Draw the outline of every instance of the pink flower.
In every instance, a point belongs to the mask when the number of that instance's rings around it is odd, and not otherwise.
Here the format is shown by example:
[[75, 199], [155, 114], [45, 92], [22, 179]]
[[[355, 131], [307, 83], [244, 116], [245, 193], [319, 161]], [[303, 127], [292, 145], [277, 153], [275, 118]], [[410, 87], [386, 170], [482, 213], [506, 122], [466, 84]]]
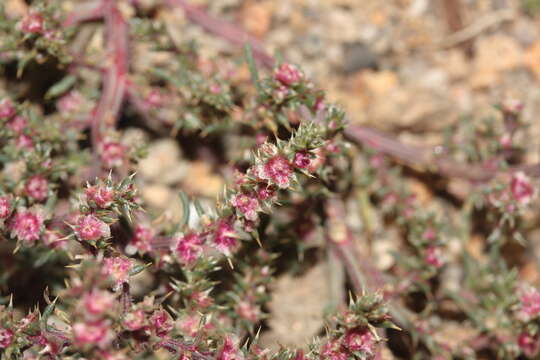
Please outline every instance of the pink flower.
[[282, 155], [276, 155], [268, 160], [265, 164], [260, 167], [258, 172], [259, 176], [263, 179], [272, 181], [280, 188], [285, 188], [289, 187], [292, 174], [293, 174], [293, 169], [291, 165], [287, 159]]
[[209, 88], [210, 92], [213, 94], [217, 94], [221, 93], [221, 89], [222, 90], [220, 85], [215, 83], [212, 83]]
[[444, 264], [441, 253], [439, 248], [435, 246], [431, 246], [426, 249], [424, 259], [426, 263], [436, 268], [439, 268]]
[[108, 238], [110, 235], [110, 230], [109, 226], [104, 222], [95, 216], [90, 214], [91, 215], [83, 215], [79, 216], [76, 227], [75, 226], [75, 231], [79, 239], [86, 241], [93, 241], [98, 240], [104, 238]]
[[308, 168], [311, 162], [311, 157], [307, 151], [300, 151], [295, 154], [294, 163], [294, 164], [297, 168], [304, 169]]
[[320, 360], [348, 360], [349, 358], [347, 353], [345, 350], [337, 340], [331, 340], [322, 346], [320, 354]]
[[355, 328], [347, 331], [344, 337], [344, 344], [347, 349], [352, 352], [360, 351], [367, 354], [373, 354], [375, 349], [375, 344], [376, 342], [373, 335], [368, 328]]
[[520, 290], [519, 298], [520, 302], [520, 308], [517, 314], [519, 318], [525, 322], [527, 322], [534, 318], [538, 317], [540, 314], [540, 292], [536, 289], [532, 287], [528, 286], [521, 289]]
[[88, 201], [95, 203], [98, 207], [102, 208], [106, 208], [111, 206], [114, 198], [114, 193], [112, 188], [101, 185], [94, 186], [90, 186], [85, 190], [85, 194]]
[[239, 360], [244, 359], [244, 358], [235, 345], [233, 341], [230, 337], [226, 337], [223, 345], [217, 356], [216, 360]]
[[16, 212], [14, 217], [11, 222], [11, 227], [12, 235], [22, 241], [29, 245], [39, 239], [43, 226], [44, 219], [41, 210], [37, 209], [29, 210], [31, 209], [20, 208]]
[[119, 257], [110, 257], [104, 259], [104, 265], [102, 273], [107, 276], [109, 276], [114, 280], [116, 285], [115, 288], [119, 288], [121, 284], [126, 283], [129, 277], [129, 272], [132, 266], [130, 259]]
[[161, 310], [156, 310], [150, 318], [150, 322], [152, 325], [156, 334], [159, 336], [164, 336], [168, 334], [172, 330], [174, 325], [171, 317], [167, 311]]
[[196, 305], [202, 309], [203, 309], [209, 306], [213, 303], [213, 299], [209, 296], [210, 289], [206, 291], [196, 291], [192, 293], [190, 297], [192, 301], [194, 301]]
[[531, 183], [531, 179], [522, 172], [518, 172], [513, 174], [510, 185], [511, 192], [515, 200], [519, 203], [523, 205], [529, 204], [535, 195], [535, 189]]
[[132, 252], [138, 251], [142, 254], [147, 253], [152, 251], [152, 245], [151, 243], [155, 235], [154, 231], [150, 228], [142, 225], [137, 225], [135, 228], [134, 234], [129, 244], [132, 249], [137, 249]]
[[25, 187], [25, 191], [28, 196], [38, 201], [44, 201], [48, 196], [48, 181], [44, 176], [40, 175], [34, 175], [29, 178], [26, 182]]
[[46, 229], [43, 235], [42, 242], [43, 240], [44, 245], [54, 249], [58, 249], [65, 248], [65, 247], [67, 243], [65, 239], [62, 239], [58, 232], [53, 230]]
[[144, 327], [145, 323], [145, 314], [143, 310], [139, 309], [137, 309], [126, 314], [126, 315], [123, 321], [123, 324], [126, 329], [130, 331], [135, 331], [139, 330]]
[[18, 134], [22, 133], [27, 126], [28, 125], [28, 121], [26, 117], [20, 116], [15, 116], [7, 125], [7, 127], [11, 129], [13, 131]]
[[227, 256], [229, 256], [234, 248], [236, 248], [237, 244], [236, 234], [232, 225], [228, 221], [224, 220], [220, 220], [217, 224], [214, 234], [213, 240], [213, 244], [217, 250], [221, 252]]
[[90, 319], [95, 318], [100, 316], [106, 312], [111, 309], [114, 303], [114, 298], [112, 294], [107, 291], [99, 290], [93, 290], [89, 292], [84, 294], [81, 301], [85, 311], [85, 315]]
[[88, 345], [96, 345], [101, 348], [106, 348], [110, 344], [114, 337], [114, 335], [110, 328], [111, 324], [107, 321], [99, 321], [97, 322], [80, 322], [76, 323], [72, 326], [74, 337], [75, 343], [81, 346]]
[[258, 186], [257, 191], [257, 196], [259, 200], [263, 201], [269, 199], [275, 200], [276, 194], [276, 192], [274, 188], [270, 186], [265, 184], [262, 184]]
[[296, 66], [288, 63], [282, 63], [275, 71], [274, 75], [275, 79], [282, 83], [282, 84], [286, 86], [290, 86], [298, 84], [303, 78], [303, 76]]
[[427, 228], [422, 235], [422, 238], [427, 241], [432, 242], [436, 239], [437, 235], [434, 229], [432, 228]]
[[57, 107], [60, 112], [68, 113], [73, 112], [80, 109], [80, 108], [83, 103], [84, 99], [81, 94], [77, 91], [74, 90], [69, 92], [60, 98], [57, 103]]
[[255, 221], [258, 217], [257, 211], [259, 210], [259, 202], [254, 194], [249, 194], [241, 193], [233, 196], [231, 200], [232, 205], [248, 220]]
[[15, 115], [16, 111], [15, 107], [12, 101], [8, 98], [5, 98], [0, 101], [0, 119], [8, 119]]
[[0, 196], [0, 220], [5, 219], [10, 215], [12, 210], [11, 199], [9, 196]]
[[121, 166], [124, 160], [126, 150], [124, 145], [118, 142], [112, 141], [106, 141], [101, 144], [101, 151], [100, 153], [102, 162], [106, 168], [110, 168], [117, 167]]
[[6, 348], [12, 343], [14, 335], [13, 331], [9, 329], [1, 328], [0, 329], [0, 348]]
[[527, 357], [531, 358], [537, 355], [540, 348], [540, 344], [539, 339], [534, 337], [526, 331], [523, 331], [518, 337], [518, 345], [522, 351]]
[[240, 317], [244, 319], [254, 323], [258, 321], [260, 318], [260, 312], [261, 314], [259, 307], [249, 301], [240, 301], [236, 307], [236, 311]]
[[200, 317], [196, 315], [187, 315], [179, 319], [178, 319], [176, 323], [177, 329], [181, 331], [184, 334], [190, 337], [195, 337], [199, 331]]
[[187, 265], [191, 265], [199, 258], [202, 252], [202, 248], [203, 240], [198, 234], [193, 233], [181, 237], [176, 241], [175, 251], [178, 258], [181, 262]]
[[31, 137], [25, 134], [21, 134], [16, 138], [16, 142], [15, 144], [18, 149], [33, 149], [34, 145]]
[[43, 17], [39, 14], [35, 13], [31, 13], [26, 15], [21, 24], [21, 29], [23, 32], [30, 33], [42, 33], [44, 29], [44, 21]]
[[165, 100], [165, 97], [163, 93], [158, 89], [152, 89], [145, 98], [144, 100], [147, 106], [151, 108], [156, 108], [164, 105]]

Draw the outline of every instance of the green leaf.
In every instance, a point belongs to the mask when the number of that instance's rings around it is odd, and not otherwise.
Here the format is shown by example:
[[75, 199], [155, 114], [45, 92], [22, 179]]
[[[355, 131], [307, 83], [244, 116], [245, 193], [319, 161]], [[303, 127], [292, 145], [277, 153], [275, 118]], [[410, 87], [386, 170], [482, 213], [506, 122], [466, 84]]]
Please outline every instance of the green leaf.
[[190, 202], [188, 197], [182, 190], [179, 194], [182, 204], [182, 208], [183, 212], [182, 214], [182, 218], [179, 224], [179, 228], [181, 228], [188, 224], [189, 219], [190, 215]]
[[245, 48], [244, 46], [246, 60], [250, 71], [252, 80], [260, 96], [264, 95], [264, 92], [260, 83], [259, 78], [257, 67], [253, 56], [253, 52], [250, 44], [246, 42]]
[[47, 322], [47, 321], [49, 317], [52, 313], [53, 312], [58, 298], [55, 298], [45, 309], [41, 317], [41, 324], [44, 325], [46, 329], [48, 329]]
[[138, 265], [132, 268], [129, 272], [129, 276], [134, 276], [138, 274], [143, 271], [151, 265], [151, 263], [147, 263], [149, 264], [139, 265]]
[[69, 75], [67, 76], [66, 76], [50, 88], [49, 89], [45, 95], [45, 99], [49, 99], [60, 96], [66, 92], [74, 85], [77, 80], [77, 78], [73, 75]]

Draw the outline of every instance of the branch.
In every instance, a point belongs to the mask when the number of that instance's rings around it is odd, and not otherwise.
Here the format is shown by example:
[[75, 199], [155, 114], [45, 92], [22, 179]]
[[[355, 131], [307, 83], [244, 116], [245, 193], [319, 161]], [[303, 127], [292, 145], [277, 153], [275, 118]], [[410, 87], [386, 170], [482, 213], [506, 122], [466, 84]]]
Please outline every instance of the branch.
[[107, 47], [109, 66], [107, 66], [103, 78], [103, 92], [95, 111], [92, 116], [92, 141], [95, 149], [102, 139], [102, 132], [108, 127], [113, 127], [115, 123], [126, 95], [126, 85], [128, 69], [128, 24], [117, 7], [115, 0], [104, 0], [106, 33], [107, 35]]
[[105, 12], [105, 2], [102, 0], [87, 2], [86, 3], [76, 4], [76, 10], [72, 11], [66, 18], [63, 23], [63, 27], [69, 27], [77, 25], [83, 22], [88, 21], [97, 20], [103, 17]]
[[204, 11], [194, 6], [190, 5], [184, 0], [165, 0], [172, 7], [178, 6], [183, 9], [188, 19], [193, 22], [198, 24], [210, 33], [214, 34], [238, 46], [243, 46], [247, 43], [251, 45], [255, 58], [261, 62], [264, 65], [270, 68], [274, 66], [275, 61], [273, 57], [266, 52], [263, 45], [258, 39], [236, 26], [220, 19], [215, 18]]

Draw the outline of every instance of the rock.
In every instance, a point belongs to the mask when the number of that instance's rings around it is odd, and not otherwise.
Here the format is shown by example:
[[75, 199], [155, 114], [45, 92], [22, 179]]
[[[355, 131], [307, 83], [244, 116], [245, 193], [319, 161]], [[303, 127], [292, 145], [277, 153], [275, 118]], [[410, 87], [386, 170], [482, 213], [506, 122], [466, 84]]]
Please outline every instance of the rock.
[[[472, 75], [470, 81], [471, 85], [475, 88], [485, 88], [496, 82], [501, 72], [511, 70], [523, 65], [523, 52], [516, 40], [507, 35], [498, 34], [479, 38], [476, 42], [476, 55]], [[534, 62], [540, 63], [537, 55]]]
[[348, 74], [354, 73], [360, 70], [369, 69], [376, 70], [378, 65], [378, 56], [371, 50], [369, 46], [364, 43], [360, 42], [353, 43], [349, 43], [344, 45], [343, 73]]
[[244, 4], [241, 11], [241, 21], [244, 28], [250, 33], [257, 37], [262, 38], [268, 31], [270, 27], [272, 19], [273, 5], [271, 1], [256, 2], [250, 1]]
[[200, 195], [214, 198], [220, 194], [223, 189], [224, 183], [222, 177], [212, 174], [212, 170], [210, 166], [207, 162], [199, 161], [195, 161], [190, 164], [187, 173], [188, 175], [187, 180], [184, 185], [186, 191], [194, 195]]
[[144, 179], [161, 184], [173, 184], [177, 183], [183, 179], [187, 173], [187, 165], [180, 161], [180, 150], [178, 145], [173, 139], [162, 139], [151, 144], [148, 149], [148, 156], [139, 163], [138, 172]]
[[272, 294], [272, 299], [268, 305], [271, 314], [268, 320], [270, 330], [261, 336], [261, 345], [277, 351], [279, 344], [286, 346], [299, 348], [305, 346], [323, 328], [323, 311], [329, 300], [328, 285], [325, 280], [327, 276], [327, 269], [325, 263], [320, 263], [299, 277], [293, 277], [288, 274], [281, 277], [276, 280]]
[[531, 46], [526, 50], [525, 57], [525, 63], [527, 67], [535, 76], [538, 82], [540, 79], [540, 39]]
[[141, 192], [142, 197], [146, 203], [152, 207], [161, 209], [165, 209], [169, 204], [169, 203], [174, 196], [172, 190], [168, 187], [164, 185], [156, 184], [149, 184], [142, 187]]

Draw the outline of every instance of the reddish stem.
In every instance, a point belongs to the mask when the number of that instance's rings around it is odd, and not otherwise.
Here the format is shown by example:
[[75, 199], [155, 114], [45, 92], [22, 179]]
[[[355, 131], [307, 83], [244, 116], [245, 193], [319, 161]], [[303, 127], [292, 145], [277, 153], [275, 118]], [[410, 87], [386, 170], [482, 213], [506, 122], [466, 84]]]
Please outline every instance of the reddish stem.
[[98, 1], [94, 1], [90, 3], [77, 3], [77, 8], [67, 16], [63, 23], [63, 27], [68, 27], [80, 24], [81, 23], [87, 21], [97, 20], [103, 17], [105, 12], [105, 1], [100, 0]]
[[255, 58], [268, 67], [273, 67], [275, 61], [273, 57], [266, 52], [261, 42], [253, 36], [236, 26], [220, 19], [218, 19], [210, 15], [206, 12], [194, 6], [190, 5], [184, 0], [165, 0], [171, 6], [177, 6], [183, 9], [189, 20], [198, 24], [210, 33], [212, 33], [221, 37], [229, 42], [239, 46], [242, 46], [247, 43], [251, 45]]
[[117, 118], [126, 95], [126, 91], [128, 67], [128, 24], [117, 7], [115, 0], [104, 0], [106, 33], [107, 35], [107, 47], [109, 66], [107, 66], [103, 77], [103, 92], [98, 104], [92, 116], [92, 140], [95, 151], [102, 139], [102, 134], [105, 129], [114, 127]]

